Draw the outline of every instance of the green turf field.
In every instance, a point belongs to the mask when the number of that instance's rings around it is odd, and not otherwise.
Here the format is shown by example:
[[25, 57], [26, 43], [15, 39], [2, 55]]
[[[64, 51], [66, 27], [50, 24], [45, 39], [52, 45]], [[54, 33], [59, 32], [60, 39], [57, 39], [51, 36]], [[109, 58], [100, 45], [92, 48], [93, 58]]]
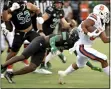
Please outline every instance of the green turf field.
[[[52, 69], [50, 69], [53, 73], [52, 75], [48, 75], [40, 74], [30, 73], [25, 75], [15, 76], [13, 79], [15, 80], [16, 84], [10, 84], [5, 80], [7, 79], [2, 79], [1, 86], [3, 88], [101, 88], [99, 89], [104, 88], [109, 88], [109, 77], [104, 73], [99, 72], [91, 70], [90, 68], [86, 66], [86, 67], [77, 71], [76, 71], [69, 75], [65, 78], [66, 84], [62, 85], [59, 85], [58, 82], [58, 77], [59, 79], [58, 73], [57, 75], [58, 70], [65, 70], [71, 63], [76, 61], [75, 55], [72, 55], [67, 52], [69, 51], [65, 51], [64, 54], [66, 55], [67, 59], [67, 63], [65, 64], [62, 63], [58, 57], [57, 57], [53, 60], [51, 62], [53, 66], [52, 65]], [[92, 46], [95, 48], [99, 51], [100, 51], [105, 54], [107, 55], [107, 56], [109, 60], [109, 44], [105, 44], [103, 43], [98, 39], [94, 42], [96, 43]], [[14, 64], [14, 70], [16, 70], [24, 66], [23, 63], [19, 62], [19, 63]], [[94, 63], [92, 64], [100, 67], [101, 66], [100, 63], [94, 62], [92, 60], [91, 63]], [[6, 52], [4, 52], [3, 56], [2, 54], [2, 59], [3, 63], [6, 57]], [[23, 48], [22, 47], [20, 52], [22, 52]]]

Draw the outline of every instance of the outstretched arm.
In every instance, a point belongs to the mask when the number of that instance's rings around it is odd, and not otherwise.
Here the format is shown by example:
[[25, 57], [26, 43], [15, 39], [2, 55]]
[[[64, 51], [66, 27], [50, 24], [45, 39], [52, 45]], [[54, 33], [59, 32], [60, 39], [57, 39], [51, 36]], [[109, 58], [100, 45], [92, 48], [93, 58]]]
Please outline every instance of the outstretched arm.
[[51, 51], [52, 53], [56, 53], [58, 50], [56, 46], [55, 47], [56, 42], [60, 41], [61, 37], [61, 35], [57, 35], [52, 37], [51, 36], [50, 41]]
[[[62, 36], [66, 34], [63, 34], [61, 35], [57, 35], [51, 38], [50, 39], [51, 52], [54, 53], [59, 56], [63, 63], [66, 63], [66, 58], [65, 57], [59, 50], [56, 46], [55, 44], [57, 44], [55, 43], [61, 41], [61, 39], [66, 39], [66, 36]], [[64, 32], [63, 31], [63, 33], [64, 33]]]

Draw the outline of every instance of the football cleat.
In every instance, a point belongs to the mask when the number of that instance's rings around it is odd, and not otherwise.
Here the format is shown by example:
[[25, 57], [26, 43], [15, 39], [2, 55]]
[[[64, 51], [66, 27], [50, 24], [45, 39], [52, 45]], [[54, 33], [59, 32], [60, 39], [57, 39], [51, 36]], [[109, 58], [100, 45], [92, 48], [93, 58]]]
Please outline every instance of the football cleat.
[[103, 72], [103, 70], [101, 68], [97, 67], [93, 67], [92, 70], [99, 71], [99, 72]]
[[64, 78], [66, 75], [64, 71], [58, 71], [59, 77], [59, 84], [65, 84], [64, 79]]
[[11, 72], [6, 72], [5, 75], [4, 75], [8, 82], [12, 84], [15, 83], [12, 79], [13, 75], [13, 73]]
[[35, 73], [46, 74], [52, 74], [52, 72], [48, 70], [41, 68], [43, 69], [37, 69], [33, 72]]

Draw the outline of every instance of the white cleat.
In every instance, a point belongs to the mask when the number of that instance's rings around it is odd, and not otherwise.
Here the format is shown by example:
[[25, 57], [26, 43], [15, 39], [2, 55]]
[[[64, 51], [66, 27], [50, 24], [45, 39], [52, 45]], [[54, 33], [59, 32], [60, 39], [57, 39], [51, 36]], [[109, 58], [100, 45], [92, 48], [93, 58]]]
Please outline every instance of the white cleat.
[[44, 74], [52, 74], [52, 72], [44, 69], [37, 69], [33, 72], [37, 73]]
[[59, 77], [59, 84], [65, 84], [64, 79], [64, 78], [66, 75], [64, 71], [58, 71]]
[[4, 78], [4, 74], [1, 74], [1, 79]]

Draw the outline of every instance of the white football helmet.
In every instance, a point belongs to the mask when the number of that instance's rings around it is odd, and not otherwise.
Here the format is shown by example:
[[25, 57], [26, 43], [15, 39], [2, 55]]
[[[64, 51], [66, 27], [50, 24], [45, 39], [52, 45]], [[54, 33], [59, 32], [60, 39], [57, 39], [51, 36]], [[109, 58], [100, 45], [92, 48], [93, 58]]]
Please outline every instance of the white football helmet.
[[102, 4], [100, 4], [96, 5], [93, 9], [93, 13], [98, 15], [103, 21], [105, 23], [109, 23], [109, 10], [106, 6]]

